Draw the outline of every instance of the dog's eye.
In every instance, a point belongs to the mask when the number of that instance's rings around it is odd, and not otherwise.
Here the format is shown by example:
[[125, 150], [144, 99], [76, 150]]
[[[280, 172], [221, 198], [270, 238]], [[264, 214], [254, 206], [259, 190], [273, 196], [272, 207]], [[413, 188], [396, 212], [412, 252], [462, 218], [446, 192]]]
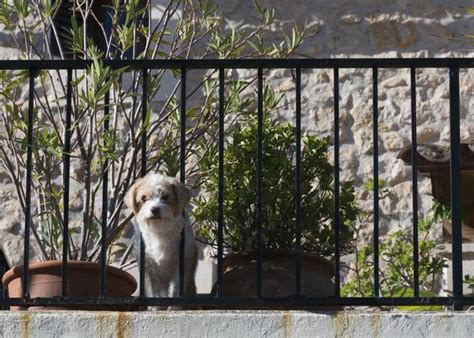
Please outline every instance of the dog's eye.
[[146, 202], [148, 199], [147, 195], [142, 195], [141, 197], [141, 201], [144, 202]]
[[162, 199], [165, 201], [167, 201], [169, 196], [167, 195], [169, 194], [165, 194], [161, 196], [161, 200]]

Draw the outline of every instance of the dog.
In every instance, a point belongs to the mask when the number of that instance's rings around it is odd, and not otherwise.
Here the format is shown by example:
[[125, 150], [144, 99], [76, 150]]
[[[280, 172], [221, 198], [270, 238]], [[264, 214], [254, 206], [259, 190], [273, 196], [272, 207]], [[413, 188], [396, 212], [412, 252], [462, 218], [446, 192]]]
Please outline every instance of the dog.
[[[196, 297], [195, 274], [197, 263], [197, 242], [189, 219], [185, 214], [185, 209], [191, 198], [191, 190], [176, 178], [155, 173], [151, 173], [135, 181], [125, 196], [125, 202], [135, 215], [134, 226], [137, 234], [141, 233], [145, 246], [145, 295], [151, 297], [179, 297], [179, 266], [181, 233], [184, 228], [184, 297]], [[134, 236], [138, 239], [139, 244], [139, 236]]]

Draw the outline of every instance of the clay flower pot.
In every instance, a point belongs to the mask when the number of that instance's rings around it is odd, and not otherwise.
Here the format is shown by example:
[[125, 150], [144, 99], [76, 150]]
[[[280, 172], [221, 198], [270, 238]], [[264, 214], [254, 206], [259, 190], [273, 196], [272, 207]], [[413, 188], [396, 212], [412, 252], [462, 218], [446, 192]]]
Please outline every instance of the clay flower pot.
[[[265, 250], [263, 254], [262, 277], [262, 297], [292, 297], [296, 291], [296, 279], [295, 261], [296, 257], [293, 252], [285, 250]], [[240, 252], [242, 253], [232, 254], [223, 258], [223, 288], [222, 293], [223, 297], [256, 297], [256, 252]], [[318, 256], [306, 253], [301, 253], [301, 290], [303, 295], [317, 297], [334, 296], [335, 287], [332, 279], [334, 275], [334, 268], [332, 264], [325, 259]], [[214, 297], [217, 293], [217, 284], [215, 284], [212, 291]], [[280, 308], [277, 306], [272, 306], [271, 309]], [[240, 305], [235, 308], [242, 308]]]
[[[57, 297], [62, 295], [62, 280], [61, 269], [62, 261], [58, 260], [29, 263], [29, 268], [30, 276], [28, 289], [31, 298], [42, 297]], [[71, 297], [98, 297], [100, 294], [100, 264], [81, 261], [68, 261], [68, 272], [67, 295]], [[128, 273], [112, 266], [107, 266], [107, 296], [116, 297], [120, 297], [131, 296], [137, 287], [137, 283], [134, 277]], [[8, 289], [9, 297], [16, 298], [22, 298], [22, 285], [23, 265], [19, 265], [14, 267], [6, 272], [2, 279], [3, 285]], [[54, 307], [58, 309], [116, 310], [125, 310], [128, 308], [123, 306], [119, 307], [111, 305], [107, 306], [97, 306], [68, 306]], [[12, 310], [25, 309], [15, 305]]]

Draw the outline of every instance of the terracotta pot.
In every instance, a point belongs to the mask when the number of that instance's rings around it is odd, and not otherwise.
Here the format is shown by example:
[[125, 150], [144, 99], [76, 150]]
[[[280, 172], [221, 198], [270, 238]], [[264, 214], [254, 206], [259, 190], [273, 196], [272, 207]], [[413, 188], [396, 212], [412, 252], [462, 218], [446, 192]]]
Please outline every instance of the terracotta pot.
[[[461, 224], [462, 239], [462, 243], [474, 243], [474, 228], [469, 224], [465, 224], [463, 221]], [[452, 243], [452, 224], [450, 221], [444, 220], [443, 223], [443, 227], [442, 231], [443, 239], [445, 243]], [[470, 220], [473, 220], [474, 214], [474, 212], [471, 212], [468, 216]], [[473, 223], [472, 221], [471, 224]]]
[[[62, 280], [61, 269], [62, 261], [56, 260], [54, 261], [35, 262], [29, 264], [30, 279], [28, 288], [31, 298], [42, 297], [54, 297], [61, 296], [62, 292]], [[98, 297], [100, 294], [100, 264], [81, 261], [68, 261], [68, 271], [67, 294], [71, 297]], [[134, 277], [127, 272], [111, 266], [107, 266], [107, 296], [120, 297], [131, 296], [137, 287], [137, 283]], [[16, 298], [22, 298], [22, 287], [23, 265], [19, 265], [7, 271], [2, 278], [3, 285], [8, 289], [9, 297]], [[98, 305], [93, 306], [67, 306], [53, 307], [56, 309], [117, 310], [127, 310], [131, 306]], [[11, 310], [25, 309], [15, 305]]]
[[[288, 251], [263, 251], [262, 278], [262, 297], [290, 297], [296, 294], [296, 286], [295, 253]], [[244, 252], [230, 255], [223, 258], [223, 288], [222, 293], [223, 297], [256, 297], [256, 252]], [[327, 296], [334, 296], [334, 284], [332, 280], [334, 273], [334, 268], [332, 264], [325, 259], [318, 256], [306, 253], [301, 253], [301, 286], [302, 294], [306, 296], [322, 297]], [[213, 296], [217, 294], [217, 285], [215, 284], [212, 291]], [[271, 309], [280, 308], [284, 308], [284, 306], [272, 306]], [[329, 307], [324, 307], [324, 309], [329, 309]], [[240, 308], [246, 307], [238, 306]]]

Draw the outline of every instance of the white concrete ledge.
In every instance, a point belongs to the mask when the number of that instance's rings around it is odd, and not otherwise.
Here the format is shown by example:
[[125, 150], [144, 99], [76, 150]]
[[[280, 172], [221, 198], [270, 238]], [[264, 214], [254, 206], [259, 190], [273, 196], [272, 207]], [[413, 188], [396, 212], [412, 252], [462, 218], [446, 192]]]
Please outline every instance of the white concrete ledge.
[[466, 312], [462, 313], [444, 312], [423, 313], [403, 312], [383, 312], [369, 313], [350, 311], [334, 313], [315, 313], [300, 311], [239, 311], [127, 312], [56, 311], [36, 311], [16, 312], [0, 311], [0, 331], [3, 337], [119, 337], [243, 337], [247, 338], [264, 336], [273, 337], [424, 337], [474, 337], [474, 313]]

